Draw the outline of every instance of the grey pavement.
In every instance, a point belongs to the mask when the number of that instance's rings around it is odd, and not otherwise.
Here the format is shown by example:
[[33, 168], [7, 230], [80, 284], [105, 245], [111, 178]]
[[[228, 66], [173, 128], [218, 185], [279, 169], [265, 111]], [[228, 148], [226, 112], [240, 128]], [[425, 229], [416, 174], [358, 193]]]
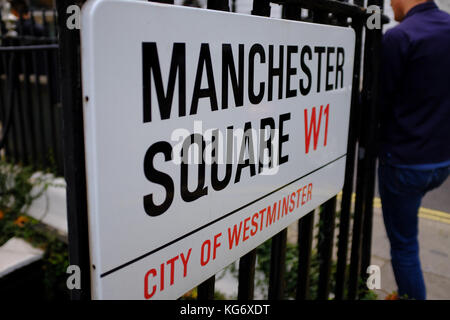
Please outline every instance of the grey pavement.
[[422, 207], [438, 210], [446, 212], [450, 214], [450, 178], [447, 179], [440, 187], [429, 192], [425, 195], [422, 201]]

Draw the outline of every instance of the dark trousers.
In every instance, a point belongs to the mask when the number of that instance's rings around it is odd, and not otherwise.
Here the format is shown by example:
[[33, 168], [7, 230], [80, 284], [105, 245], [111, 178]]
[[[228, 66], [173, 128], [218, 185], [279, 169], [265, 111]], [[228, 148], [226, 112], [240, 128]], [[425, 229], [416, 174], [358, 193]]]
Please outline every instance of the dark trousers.
[[418, 211], [423, 197], [425, 193], [441, 185], [449, 175], [450, 167], [437, 168], [432, 170], [420, 170], [395, 167], [385, 163], [380, 163], [378, 170], [379, 186], [379, 191], [382, 203], [383, 216], [386, 230], [391, 246], [391, 261], [398, 289], [398, 295], [402, 297], [406, 296], [407, 298], [421, 300], [426, 299], [426, 291], [419, 258], [418, 229]]

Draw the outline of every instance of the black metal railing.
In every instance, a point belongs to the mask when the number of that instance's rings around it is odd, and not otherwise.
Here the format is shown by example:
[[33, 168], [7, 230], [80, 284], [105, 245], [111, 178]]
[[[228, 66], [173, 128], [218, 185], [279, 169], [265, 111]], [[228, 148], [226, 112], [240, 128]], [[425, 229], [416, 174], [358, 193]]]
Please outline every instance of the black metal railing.
[[56, 15], [54, 11], [43, 10], [41, 11], [31, 11], [25, 16], [15, 17], [10, 14], [8, 18], [0, 16], [0, 121], [2, 129], [0, 136], [0, 147], [6, 160], [31, 166], [37, 169], [50, 169], [59, 175], [63, 175], [62, 152], [62, 131], [60, 89], [58, 77], [58, 70], [59, 66]]
[[[382, 0], [354, 0], [352, 4], [344, 0], [286, 0], [282, 1], [254, 0], [252, 14], [270, 17], [271, 4], [283, 5], [282, 18], [354, 28], [356, 36], [352, 94], [345, 178], [339, 209], [337, 196], [330, 199], [318, 209], [309, 213], [298, 221], [298, 261], [296, 299], [310, 299], [312, 251], [316, 252], [319, 265], [317, 299], [329, 299], [333, 290], [335, 300], [359, 298], [359, 293], [370, 258], [372, 219], [372, 206], [375, 176], [378, 80], [378, 68], [380, 61], [381, 29], [365, 29], [367, 13], [363, 6], [376, 5], [382, 7]], [[84, 163], [83, 119], [81, 113], [79, 33], [61, 29], [62, 35], [60, 45], [62, 80], [62, 98], [64, 109], [65, 175], [70, 193], [68, 197], [69, 239], [71, 246], [70, 258], [72, 263], [89, 270], [87, 235], [82, 233], [87, 230], [86, 187]], [[268, 299], [283, 299], [285, 287], [285, 267], [287, 230], [283, 230], [271, 239], [271, 257]], [[256, 248], [239, 259], [238, 300], [249, 300], [254, 298]], [[198, 299], [210, 299], [214, 298], [215, 276], [198, 286]], [[220, 0], [208, 0], [207, 9], [229, 11], [236, 8], [236, 1]], [[67, 6], [76, 3], [72, 0], [57, 1], [59, 15], [63, 15]], [[91, 298], [88, 291], [73, 291], [73, 298], [82, 299]], [[319, 226], [317, 244], [313, 249], [316, 218]], [[331, 272], [335, 247], [337, 247], [336, 270]], [[82, 279], [83, 287], [89, 289], [89, 277], [87, 273]], [[155, 1], [173, 4], [173, 0]], [[352, 198], [355, 189], [356, 193], [354, 208]], [[386, 22], [387, 18], [383, 17], [382, 21]]]

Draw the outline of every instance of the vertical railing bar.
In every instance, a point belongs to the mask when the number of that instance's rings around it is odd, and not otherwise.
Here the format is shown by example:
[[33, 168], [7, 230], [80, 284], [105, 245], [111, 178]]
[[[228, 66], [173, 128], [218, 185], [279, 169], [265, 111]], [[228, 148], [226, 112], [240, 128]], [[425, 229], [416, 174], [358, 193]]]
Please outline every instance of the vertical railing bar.
[[49, 28], [48, 22], [46, 18], [46, 11], [44, 8], [42, 11], [42, 24], [44, 31], [44, 37], [50, 37]]
[[[347, 17], [344, 15], [339, 14], [335, 14], [335, 16], [337, 20], [338, 25], [343, 26], [347, 26]], [[348, 3], [348, 0], [338, 0], [339, 2], [343, 2]]]
[[54, 38], [58, 39], [59, 35], [59, 30], [57, 20], [57, 14], [55, 9], [52, 10], [53, 14], [53, 18], [54, 32]]
[[364, 166], [363, 161], [359, 160], [358, 163], [358, 168], [356, 190], [355, 212], [354, 216], [352, 236], [351, 255], [350, 260], [350, 264], [348, 286], [348, 299], [352, 300], [356, 298], [360, 269], [361, 243], [361, 233], [363, 221], [363, 205], [364, 203], [363, 198], [364, 196], [363, 183], [365, 183], [365, 178], [361, 173], [359, 168]]
[[13, 78], [13, 74], [15, 71], [14, 65], [15, 63], [10, 60], [15, 60], [15, 54], [13, 51], [9, 56], [8, 60], [8, 54], [6, 54], [6, 68], [5, 66], [6, 74], [6, 89], [7, 91], [6, 106], [9, 110], [10, 114], [8, 117], [10, 118], [10, 125], [8, 137], [6, 140], [8, 140], [8, 144], [10, 145], [11, 153], [13, 156], [15, 162], [19, 161], [18, 148], [17, 136], [16, 129], [14, 125], [15, 113], [15, 97], [14, 93], [15, 89]]
[[47, 151], [48, 151], [46, 139], [45, 129], [45, 125], [43, 113], [44, 112], [43, 108], [42, 89], [39, 79], [39, 74], [36, 54], [37, 52], [33, 49], [31, 52], [33, 71], [35, 79], [35, 84], [37, 99], [37, 104], [38, 108], [37, 113], [37, 118], [39, 125], [40, 131], [39, 129], [40, 136], [41, 148], [41, 162], [42, 166], [47, 167], [48, 163]]
[[[365, 213], [362, 236], [362, 244], [361, 267], [363, 274], [363, 280], [366, 280], [367, 276], [366, 270], [370, 264], [371, 256], [372, 234], [373, 210], [373, 202], [375, 187], [377, 148], [376, 150], [378, 135], [377, 125], [379, 118], [378, 112], [379, 92], [379, 77], [381, 50], [382, 29], [372, 29], [373, 36], [372, 59], [371, 64], [372, 72], [372, 78], [369, 97], [370, 103], [370, 114], [369, 121], [370, 125], [366, 151], [368, 159], [368, 170], [366, 174], [368, 175], [368, 183], [366, 184], [367, 194], [364, 203], [364, 207]], [[378, 5], [383, 11], [383, 1], [378, 0], [373, 0], [368, 3]]]
[[55, 3], [59, 18], [58, 22], [60, 27], [59, 46], [60, 63], [60, 77], [63, 111], [63, 121], [64, 161], [64, 173], [67, 186], [66, 191], [69, 249], [69, 261], [71, 265], [78, 265], [81, 271], [81, 289], [71, 289], [71, 298], [75, 300], [89, 300], [91, 296], [90, 276], [91, 268], [89, 253], [87, 207], [87, 196], [85, 162], [84, 131], [81, 84], [80, 49], [80, 37], [79, 30], [70, 30], [65, 28], [66, 8], [70, 5], [74, 4], [74, 0], [60, 0]]
[[228, 0], [207, 0], [207, 9], [216, 10], [226, 11], [230, 11], [230, 9]]
[[346, 161], [345, 178], [342, 195], [340, 216], [339, 223], [338, 248], [337, 257], [335, 294], [335, 299], [340, 300], [344, 299], [344, 290], [346, 279], [349, 235], [350, 225], [350, 216], [354, 181], [355, 159], [357, 136], [356, 124], [358, 111], [360, 107], [359, 103], [360, 91], [359, 87], [361, 64], [362, 35], [363, 27], [362, 29], [363, 19], [352, 18], [352, 27], [355, 31], [355, 54], [353, 70], [353, 75], [352, 98], [350, 116], [350, 123], [348, 137], [347, 157]]
[[[4, 125], [6, 116], [6, 105], [5, 96], [4, 92], [6, 92], [6, 81], [7, 71], [6, 71], [3, 66], [3, 70], [5, 77], [5, 87], [3, 91], [1, 87], [0, 90], [0, 121], [2, 121], [2, 125]], [[0, 53], [1, 56], [5, 55], [3, 54], [5, 53]], [[0, 14], [0, 20], [1, 18], [1, 12]], [[0, 77], [2, 74], [3, 73], [0, 73]], [[1, 78], [0, 81], [3, 81]]]
[[17, 27], [18, 36], [17, 37], [19, 41], [19, 44], [22, 45], [24, 44], [23, 29], [23, 14], [21, 13], [19, 13], [19, 18], [18, 22]]
[[[14, 71], [13, 63], [15, 53], [13, 52], [10, 54], [6, 53], [2, 54], [2, 60], [6, 76], [5, 90], [9, 93], [6, 97], [6, 101], [5, 106], [7, 109], [11, 108], [11, 112], [13, 112], [11, 116], [11, 125], [10, 132], [7, 139], [8, 143], [7, 144], [10, 145], [10, 150], [13, 157], [14, 161], [18, 161], [17, 139], [16, 130], [14, 124], [14, 85], [12, 81], [12, 74]], [[10, 139], [11, 143], [9, 143]]]
[[319, 274], [318, 288], [317, 295], [317, 299], [322, 300], [328, 300], [330, 288], [330, 281], [332, 258], [334, 235], [336, 212], [336, 196], [333, 197], [322, 206], [322, 211], [320, 215], [320, 221], [318, 243]]
[[14, 159], [16, 163], [21, 161], [20, 157], [19, 138], [19, 134], [17, 126], [17, 117], [15, 97], [16, 84], [17, 84], [15, 79], [17, 76], [17, 70], [15, 65], [16, 53], [12, 53], [9, 63], [10, 63], [10, 79], [9, 79], [11, 87], [11, 95], [12, 99], [10, 101], [11, 107], [13, 111], [12, 115], [12, 119], [11, 123], [14, 143]]
[[[63, 128], [62, 114], [61, 91], [61, 87], [58, 82], [54, 84], [55, 94], [56, 99], [54, 109], [57, 113], [57, 117], [56, 121], [57, 125], [58, 146], [57, 147], [58, 151], [57, 158], [58, 159], [57, 166], [57, 174], [64, 177], [64, 163], [63, 140]], [[55, 68], [54, 73], [55, 77], [55, 81], [58, 81], [58, 67], [61, 63], [59, 59], [60, 58], [57, 50], [53, 52], [54, 62], [54, 66]]]
[[[352, 244], [348, 290], [348, 299], [357, 299], [360, 279], [362, 248], [362, 231], [365, 224], [364, 219], [371, 219], [370, 215], [366, 217], [366, 201], [373, 201], [366, 198], [370, 196], [369, 192], [374, 187], [368, 185], [373, 182], [371, 178], [374, 158], [375, 148], [374, 144], [376, 133], [376, 109], [375, 100], [371, 91], [372, 86], [376, 86], [378, 71], [373, 64], [379, 61], [375, 58], [374, 50], [381, 38], [377, 40], [376, 36], [376, 32], [382, 32], [377, 30], [366, 30], [366, 35], [364, 57], [364, 70], [362, 100], [363, 101], [362, 116], [362, 122], [359, 143], [357, 181], [355, 211]], [[369, 0], [367, 5], [376, 4], [375, 0]], [[370, 225], [371, 221], [366, 222]]]
[[284, 4], [283, 7], [282, 11], [282, 15], [283, 19], [286, 19], [300, 21], [301, 19], [301, 7], [297, 5], [291, 4]]
[[253, 4], [251, 14], [253, 15], [270, 17], [271, 8], [270, 5], [270, 1], [268, 0], [253, 0]]
[[367, 269], [370, 264], [371, 257], [372, 233], [373, 206], [374, 189], [375, 181], [375, 173], [376, 159], [369, 159], [368, 170], [368, 175], [366, 187], [366, 196], [364, 200], [364, 216], [362, 229], [361, 252], [361, 264], [360, 268], [361, 272], [361, 279], [365, 282], [368, 276]]
[[308, 19], [313, 19], [313, 14], [312, 10], [308, 9], [307, 11], [307, 15]]
[[[5, 30], [6, 32], [6, 28], [3, 18], [2, 13], [1, 11], [3, 10], [0, 10], [0, 35], [3, 39], [3, 35], [4, 37], [6, 33]], [[2, 43], [1, 43], [2, 45], [4, 44]]]
[[[49, 50], [43, 50], [45, 73], [47, 77], [47, 85], [49, 96], [49, 105], [50, 121], [51, 139], [53, 150], [53, 154], [56, 165], [57, 161], [58, 152], [57, 148], [55, 116], [54, 115], [55, 111], [55, 107], [53, 87], [53, 80], [52, 78], [54, 73], [52, 73], [51, 65], [49, 55], [50, 54]], [[37, 81], [41, 81], [38, 77]]]
[[6, 130], [5, 125], [6, 125], [7, 117], [6, 97], [5, 99], [6, 94], [3, 94], [7, 91], [6, 86], [6, 80], [5, 82], [5, 86], [1, 85], [0, 90], [0, 121], [2, 124], [0, 132], [0, 157], [1, 155], [2, 149], [3, 151], [5, 156], [7, 159], [9, 155], [8, 152], [8, 148], [9, 146], [7, 142], [8, 138], [5, 134]]
[[[28, 145], [26, 131], [26, 123], [24, 110], [23, 106], [21, 93], [20, 76], [20, 70], [16, 68], [17, 72], [16, 76], [12, 81], [16, 81], [17, 109], [18, 120], [17, 124], [18, 131], [20, 131], [21, 148], [22, 150], [21, 160], [25, 165], [29, 164], [27, 152], [28, 152]], [[23, 52], [16, 54], [23, 54]], [[19, 57], [17, 63], [20, 59]]]
[[208, 300], [212, 300], [214, 299], [215, 285], [215, 275], [214, 275], [208, 279], [201, 284], [197, 287], [197, 300], [203, 301]]
[[[5, 73], [6, 77], [5, 82], [5, 90], [7, 93], [5, 97], [5, 117], [9, 123], [4, 123], [7, 127], [2, 129], [5, 140], [5, 151], [8, 145], [8, 159], [11, 152], [15, 161], [18, 161], [18, 157], [17, 142], [15, 134], [14, 119], [14, 94], [15, 86], [13, 80], [13, 75], [15, 72], [15, 65], [14, 61], [15, 57], [15, 53], [13, 51], [10, 56], [10, 61], [8, 65], [6, 62], [6, 57], [2, 53], [2, 59], [4, 66]], [[13, 131], [13, 134], [9, 134], [10, 131]], [[9, 113], [6, 112], [9, 111]], [[11, 143], [8, 142], [11, 141]]]
[[275, 235], [272, 239], [271, 247], [270, 270], [269, 281], [268, 296], [268, 300], [279, 300], [283, 299], [284, 295], [284, 289], [285, 287], [284, 280], [286, 260], [287, 228]]
[[[363, 150], [362, 145], [364, 138], [361, 134], [359, 142], [358, 158], [357, 171], [356, 192], [354, 215], [353, 223], [351, 251], [349, 275], [348, 288], [348, 299], [352, 300], [356, 298], [359, 274], [360, 272], [361, 240], [361, 235], [363, 220], [363, 216], [364, 212], [363, 208], [364, 202], [364, 194], [365, 190], [364, 185], [366, 182], [366, 178], [364, 171], [366, 168], [365, 158], [363, 156]], [[366, 65], [367, 60], [365, 59], [364, 68], [366, 70], [367, 63]], [[366, 45], [369, 39], [366, 38]], [[362, 106], [365, 106], [364, 101]]]
[[242, 300], [245, 301], [254, 299], [254, 282], [255, 276], [256, 254], [256, 249], [253, 249], [248, 253], [240, 258], [239, 263], [238, 288], [238, 300]]
[[29, 79], [30, 74], [29, 73], [29, 69], [26, 60], [27, 52], [23, 52], [21, 56], [21, 60], [24, 77], [24, 87], [26, 100], [25, 104], [27, 107], [27, 112], [29, 123], [30, 134], [29, 139], [31, 147], [31, 151], [32, 159], [31, 163], [34, 168], [36, 168], [37, 160], [36, 144], [37, 140], [35, 129], [35, 125], [33, 100], [31, 95]]
[[[254, 297], [254, 281], [255, 275], [256, 253], [256, 248], [240, 258], [239, 265], [239, 269], [238, 296], [238, 300], [252, 300]], [[270, 16], [270, 5], [268, 1], [262, 1], [254, 0], [252, 14], [255, 15], [259, 15]]]
[[296, 300], [305, 300], [309, 299], [310, 290], [309, 289], [310, 274], [311, 256], [311, 251], [313, 238], [314, 224], [314, 211], [312, 211], [303, 217], [298, 221], [298, 252], [299, 250], [297, 278]]
[[30, 18], [31, 26], [30, 30], [31, 36], [35, 36], [35, 28], [34, 11], [32, 10], [30, 10]]

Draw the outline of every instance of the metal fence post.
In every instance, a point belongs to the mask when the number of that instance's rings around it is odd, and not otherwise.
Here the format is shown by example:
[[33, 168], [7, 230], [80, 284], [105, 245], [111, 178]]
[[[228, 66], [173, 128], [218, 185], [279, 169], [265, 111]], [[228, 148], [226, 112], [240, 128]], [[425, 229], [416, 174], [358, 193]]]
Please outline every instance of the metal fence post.
[[240, 258], [239, 263], [238, 286], [238, 300], [253, 300], [254, 296], [254, 281], [255, 275], [256, 253], [256, 249], [254, 249], [248, 253]]
[[[339, 219], [338, 252], [336, 275], [335, 299], [340, 300], [344, 299], [344, 290], [346, 279], [350, 220], [351, 207], [352, 200], [355, 164], [355, 159], [357, 136], [357, 117], [360, 106], [359, 100], [360, 94], [361, 49], [362, 43], [363, 19], [359, 18], [352, 18], [352, 27], [355, 31], [356, 36], [355, 47], [355, 54], [353, 72], [352, 101], [351, 107], [350, 122], [348, 137], [347, 157], [346, 162], [345, 180], [342, 193], [341, 204], [341, 209]], [[362, 6], [363, 0], [356, 0], [354, 4]]]
[[81, 290], [74, 289], [70, 292], [73, 300], [86, 300], [91, 298], [90, 289], [90, 268], [88, 234], [87, 213], [87, 202], [84, 139], [80, 64], [80, 39], [78, 30], [69, 30], [65, 24], [67, 14], [66, 10], [68, 6], [75, 4], [73, 0], [62, 0], [56, 2], [58, 15], [60, 53], [60, 76], [62, 91], [63, 117], [64, 161], [64, 169], [67, 186], [67, 204], [69, 251], [70, 264], [79, 266], [81, 270]]
[[[370, 30], [366, 29], [366, 36], [364, 56], [364, 75], [363, 80], [361, 126], [359, 144], [357, 181], [354, 224], [353, 231], [352, 246], [348, 290], [348, 298], [352, 300], [357, 298], [361, 279], [361, 268], [363, 243], [363, 227], [367, 233], [371, 230], [372, 217], [371, 210], [373, 198], [374, 185], [374, 175], [376, 156], [377, 108], [378, 72], [380, 57], [376, 50], [379, 50], [381, 38], [381, 30]], [[364, 237], [366, 237], [364, 249], [369, 251], [364, 253], [370, 260], [370, 244], [371, 232]], [[381, 3], [377, 0], [368, 0], [368, 6]]]
[[[367, 278], [366, 270], [370, 264], [371, 256], [372, 234], [373, 210], [373, 201], [375, 188], [376, 166], [377, 153], [378, 129], [379, 115], [378, 117], [379, 89], [379, 76], [381, 51], [382, 29], [375, 29], [370, 31], [371, 37], [373, 37], [373, 43], [371, 55], [371, 68], [372, 78], [368, 90], [371, 94], [366, 94], [370, 104], [370, 134], [368, 138], [367, 148], [368, 166], [368, 173], [367, 193], [364, 205], [364, 209], [365, 213], [362, 236], [362, 248], [361, 263], [362, 277], [365, 281]], [[369, 0], [368, 6], [374, 4], [383, 9], [383, 1], [379, 0]]]
[[270, 269], [268, 297], [269, 300], [279, 300], [283, 299], [284, 295], [284, 291], [285, 285], [284, 283], [286, 250], [287, 236], [287, 229], [284, 229], [272, 238], [271, 248]]
[[214, 299], [215, 285], [215, 275], [214, 275], [205, 281], [197, 287], [197, 299], [201, 301], [208, 300], [212, 300]]
[[326, 202], [322, 207], [322, 211], [320, 215], [320, 222], [318, 244], [319, 272], [319, 277], [317, 299], [322, 300], [327, 300], [329, 295], [330, 287], [330, 280], [332, 260], [333, 245], [336, 213], [336, 196]]
[[314, 226], [314, 211], [312, 211], [303, 217], [298, 221], [298, 247], [299, 253], [298, 264], [297, 277], [296, 300], [305, 300], [309, 299], [309, 288], [311, 256], [311, 252], [313, 236]]

